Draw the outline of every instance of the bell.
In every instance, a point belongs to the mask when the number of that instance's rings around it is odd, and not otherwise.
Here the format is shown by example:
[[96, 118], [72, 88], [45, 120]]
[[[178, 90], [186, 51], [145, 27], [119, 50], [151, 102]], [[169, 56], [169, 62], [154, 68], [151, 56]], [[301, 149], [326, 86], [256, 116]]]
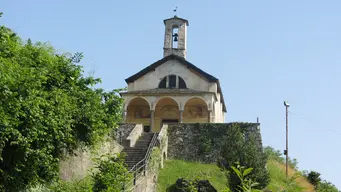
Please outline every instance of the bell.
[[174, 37], [174, 41], [177, 42], [178, 40], [178, 34], [176, 33], [172, 36]]

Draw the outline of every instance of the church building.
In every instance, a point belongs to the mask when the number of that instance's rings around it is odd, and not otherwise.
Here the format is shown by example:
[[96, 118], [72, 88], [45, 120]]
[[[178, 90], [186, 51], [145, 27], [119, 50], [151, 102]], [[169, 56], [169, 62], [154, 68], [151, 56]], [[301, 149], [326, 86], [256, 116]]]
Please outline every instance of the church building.
[[174, 16], [175, 17], [164, 20], [165, 28], [163, 58], [148, 66], [125, 80], [128, 86], [127, 91], [119, 93], [124, 100], [124, 123], [128, 123], [143, 124], [145, 131], [159, 132], [163, 123], [224, 123], [225, 119], [226, 107], [220, 84], [218, 79], [206, 72], [200, 69], [185, 59], [187, 54], [186, 45], [187, 28], [189, 24], [187, 20]]

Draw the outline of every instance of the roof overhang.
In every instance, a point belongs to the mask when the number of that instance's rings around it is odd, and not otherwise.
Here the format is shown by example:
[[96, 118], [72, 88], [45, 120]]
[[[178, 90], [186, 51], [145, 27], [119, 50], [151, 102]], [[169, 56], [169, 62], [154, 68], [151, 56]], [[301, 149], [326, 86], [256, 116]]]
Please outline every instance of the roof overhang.
[[179, 20], [185, 23], [186, 23], [187, 26], [189, 26], [189, 24], [188, 20], [178, 17], [176, 15], [172, 18], [166, 19], [165, 18], [164, 23], [165, 25], [167, 21], [172, 20]]

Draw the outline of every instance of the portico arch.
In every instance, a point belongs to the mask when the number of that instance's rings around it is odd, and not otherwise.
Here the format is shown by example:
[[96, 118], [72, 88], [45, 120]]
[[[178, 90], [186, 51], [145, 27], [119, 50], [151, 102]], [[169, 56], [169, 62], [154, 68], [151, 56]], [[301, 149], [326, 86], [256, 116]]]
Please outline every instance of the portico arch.
[[150, 102], [147, 98], [140, 96], [135, 96], [137, 97], [133, 97], [128, 100], [127, 101], [124, 106], [124, 110], [127, 110], [128, 105], [133, 101], [137, 100], [135, 99], [139, 99], [143, 100], [148, 103], [149, 108], [151, 108], [151, 106]]
[[180, 109], [180, 102], [178, 100], [171, 96], [164, 96], [160, 97], [153, 102], [154, 105], [151, 107], [153, 110], [156, 110], [156, 106], [160, 103], [160, 101], [167, 99], [173, 100], [175, 102], [179, 109]]
[[149, 125], [150, 127], [150, 120], [151, 116], [150, 105], [149, 101], [145, 98], [141, 97], [135, 97], [127, 101], [125, 108], [126, 112], [125, 121], [127, 123], [142, 123], [147, 129]]
[[195, 97], [191, 97], [185, 102], [183, 116], [183, 122], [186, 123], [204, 123], [209, 122], [209, 118], [210, 118], [209, 114], [210, 112], [208, 106], [208, 105], [204, 99], [200, 97], [196, 96]]
[[167, 124], [172, 123], [176, 123], [180, 122], [180, 113], [179, 108], [180, 110], [180, 105], [178, 101], [172, 97], [162, 97], [156, 100], [154, 110], [155, 108], [153, 131], [159, 131], [162, 126], [162, 124], [167, 123]]

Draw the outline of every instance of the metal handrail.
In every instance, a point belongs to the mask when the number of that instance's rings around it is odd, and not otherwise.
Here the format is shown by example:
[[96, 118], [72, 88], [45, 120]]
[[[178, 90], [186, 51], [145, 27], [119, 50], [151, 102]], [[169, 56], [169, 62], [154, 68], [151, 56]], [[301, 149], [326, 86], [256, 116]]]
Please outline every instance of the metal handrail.
[[148, 149], [146, 153], [145, 157], [132, 167], [129, 172], [133, 171], [137, 166], [148, 158], [150, 154], [150, 152], [155, 145], [155, 141], [157, 138], [158, 133], [154, 133], [153, 137], [148, 147]]
[[[142, 169], [145, 174], [145, 170], [146, 166], [147, 165], [150, 158], [150, 156], [152, 149], [156, 144], [159, 133], [154, 133], [154, 134], [150, 143], [149, 144], [145, 157], [133, 166], [129, 171], [129, 173], [134, 173], [134, 175], [133, 179], [129, 182], [134, 181], [134, 187], [130, 189], [130, 190], [134, 189], [137, 176], [138, 176], [137, 173], [139, 171]], [[141, 164], [143, 165], [140, 165]]]

